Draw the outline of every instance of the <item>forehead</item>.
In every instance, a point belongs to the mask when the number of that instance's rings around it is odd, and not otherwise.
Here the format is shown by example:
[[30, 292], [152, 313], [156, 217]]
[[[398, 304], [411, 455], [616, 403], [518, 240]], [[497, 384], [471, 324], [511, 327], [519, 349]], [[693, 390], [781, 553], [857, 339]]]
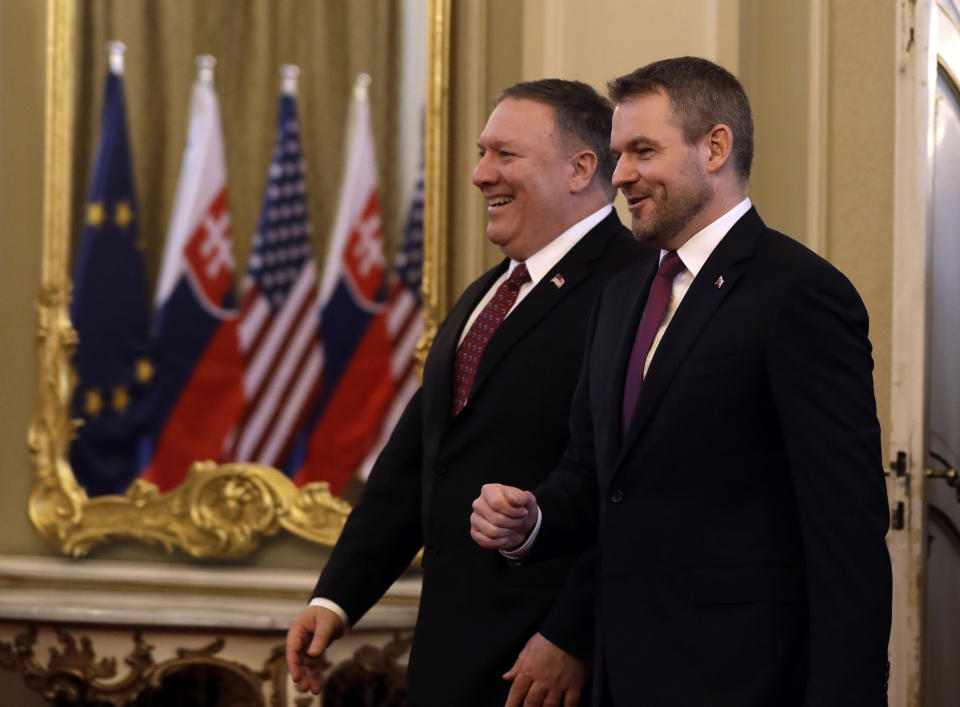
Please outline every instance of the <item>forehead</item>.
[[626, 100], [618, 104], [614, 110], [611, 141], [613, 144], [629, 141], [641, 136], [663, 140], [682, 136], [680, 126], [674, 118], [669, 98], [664, 92], [656, 92]]
[[551, 106], [537, 101], [526, 99], [506, 98], [499, 103], [489, 117], [485, 127], [478, 140], [479, 145], [485, 147], [498, 147], [510, 145], [536, 145], [552, 142], [555, 132], [554, 110]]

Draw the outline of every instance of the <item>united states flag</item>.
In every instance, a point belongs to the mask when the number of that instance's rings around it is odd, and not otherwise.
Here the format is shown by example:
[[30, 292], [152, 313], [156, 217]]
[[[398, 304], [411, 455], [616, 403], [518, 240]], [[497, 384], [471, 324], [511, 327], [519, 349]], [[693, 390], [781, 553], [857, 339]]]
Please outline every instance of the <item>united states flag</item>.
[[320, 312], [317, 297], [317, 273], [310, 240], [311, 227], [307, 215], [303, 160], [297, 122], [294, 89], [287, 84], [280, 100], [277, 140], [270, 169], [261, 215], [243, 288], [239, 332], [241, 349], [246, 361], [244, 384], [247, 406], [242, 419], [230, 441], [232, 459], [282, 467], [297, 432], [302, 426], [318, 395], [323, 359], [318, 330]]

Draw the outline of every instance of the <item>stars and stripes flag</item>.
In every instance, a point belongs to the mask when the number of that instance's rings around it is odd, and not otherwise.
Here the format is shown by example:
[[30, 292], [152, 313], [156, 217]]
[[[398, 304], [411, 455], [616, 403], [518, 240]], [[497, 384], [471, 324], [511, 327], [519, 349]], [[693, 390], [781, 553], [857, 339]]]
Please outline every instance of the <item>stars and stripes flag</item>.
[[238, 318], [233, 290], [233, 262], [227, 194], [227, 182], [219, 106], [213, 83], [213, 57], [198, 57], [199, 73], [192, 90], [188, 135], [157, 287], [154, 319], [156, 378], [154, 389], [154, 427], [144, 441], [143, 456], [147, 461], [142, 476], [164, 491], [179, 485], [195, 460], [223, 460], [221, 453], [226, 438], [244, 409], [243, 362], [237, 335]]
[[71, 410], [73, 418], [83, 420], [68, 452], [74, 476], [90, 496], [123, 492], [138, 472], [138, 443], [147, 412], [142, 404], [153, 376], [148, 337], [149, 309], [145, 270], [138, 237], [137, 209], [126, 120], [122, 70], [122, 45], [114, 42], [106, 81], [98, 147], [75, 268], [73, 298], [70, 304], [70, 318], [79, 338], [72, 364], [76, 383]]
[[245, 362], [244, 387], [248, 406], [229, 443], [229, 456], [236, 461], [248, 461], [283, 467], [297, 433], [303, 427], [318, 395], [323, 359], [319, 336], [320, 311], [317, 296], [317, 273], [310, 240], [311, 227], [307, 216], [304, 165], [299, 134], [293, 81], [286, 80], [279, 106], [277, 139], [270, 167], [264, 200], [247, 273], [243, 286], [239, 333]]
[[395, 258], [395, 272], [392, 278], [388, 307], [387, 328], [392, 343], [391, 374], [396, 383], [395, 393], [380, 427], [379, 437], [358, 471], [362, 480], [366, 480], [378, 455], [384, 446], [407, 404], [420, 385], [420, 381], [416, 369], [415, 350], [423, 331], [422, 292], [424, 182], [424, 166], [422, 157], [406, 221], [403, 239]]
[[357, 81], [349, 113], [345, 174], [320, 291], [323, 373], [320, 394], [300, 443], [296, 445], [289, 464], [295, 483], [326, 480], [334, 494], [340, 494], [376, 442], [382, 419], [394, 395], [397, 383], [391, 372], [392, 344], [388, 329], [388, 308], [373, 138], [367, 94], [368, 76]]

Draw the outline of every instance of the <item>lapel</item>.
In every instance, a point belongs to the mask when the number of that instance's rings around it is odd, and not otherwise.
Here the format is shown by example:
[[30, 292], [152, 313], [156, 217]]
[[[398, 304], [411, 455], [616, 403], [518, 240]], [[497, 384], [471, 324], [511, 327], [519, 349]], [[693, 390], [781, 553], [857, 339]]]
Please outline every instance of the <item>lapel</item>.
[[[482, 355], [465, 408], [469, 407], [504, 356], [523, 339], [526, 334], [555, 307], [574, 291], [579, 283], [591, 273], [589, 263], [600, 257], [619, 223], [615, 211], [608, 216], [582, 238], [541, 280], [504, 320], [490, 339]], [[552, 281], [559, 275], [563, 286], [557, 287]], [[550, 351], [542, 351], [540, 355], [549, 356]]]
[[[658, 346], [644, 381], [634, 414], [621, 446], [617, 464], [618, 468], [646, 425], [683, 359], [694, 344], [703, 328], [723, 301], [735, 288], [737, 282], [749, 264], [764, 226], [755, 209], [751, 208], [729, 231], [704, 264], [683, 299]], [[723, 276], [723, 286], [718, 288], [714, 283]], [[632, 346], [632, 339], [626, 346]], [[622, 377], [620, 391], [622, 397]]]
[[423, 389], [431, 393], [423, 397], [425, 429], [443, 431], [450, 422], [450, 415], [452, 388], [452, 380], [459, 338], [467, 320], [481, 298], [506, 269], [509, 261], [505, 259], [469, 285], [452, 309], [444, 322], [450, 326], [441, 326], [433, 343], [423, 372]]

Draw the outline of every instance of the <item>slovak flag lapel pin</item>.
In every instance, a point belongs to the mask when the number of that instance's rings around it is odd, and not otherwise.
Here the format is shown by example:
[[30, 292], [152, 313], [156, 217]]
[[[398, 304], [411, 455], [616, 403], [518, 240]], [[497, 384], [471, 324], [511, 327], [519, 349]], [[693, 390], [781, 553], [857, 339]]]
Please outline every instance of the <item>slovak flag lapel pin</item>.
[[721, 275], [722, 276], [718, 277], [714, 284], [717, 289], [719, 289], [723, 286], [725, 281], [724, 280], [723, 276]]
[[565, 284], [564, 278], [558, 273], [553, 276], [550, 281], [559, 289]]

